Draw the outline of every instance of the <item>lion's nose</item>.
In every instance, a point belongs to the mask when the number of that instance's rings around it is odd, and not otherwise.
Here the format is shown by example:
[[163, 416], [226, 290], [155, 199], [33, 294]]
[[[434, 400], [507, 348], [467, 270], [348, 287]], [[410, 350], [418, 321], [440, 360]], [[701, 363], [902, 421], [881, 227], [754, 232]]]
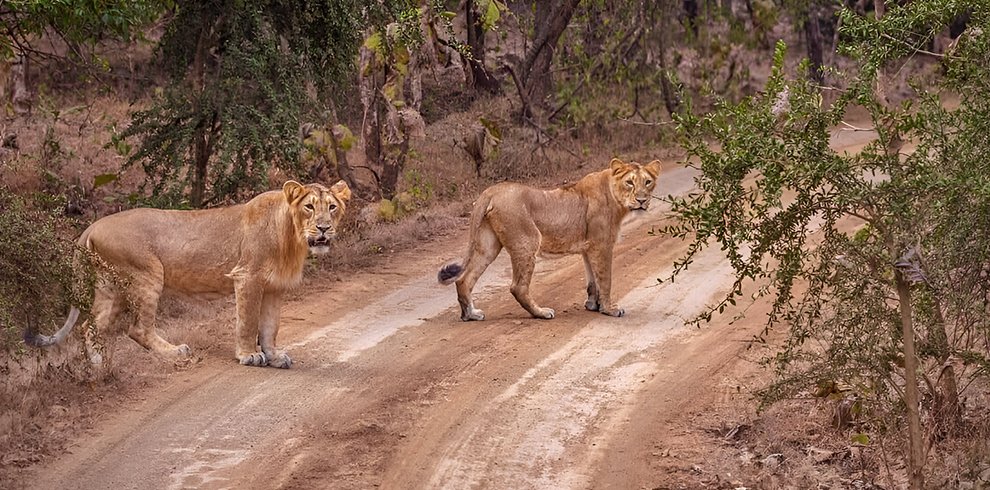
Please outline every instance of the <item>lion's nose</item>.
[[646, 204], [649, 200], [649, 198], [637, 198], [638, 203], [642, 206], [645, 206]]
[[326, 234], [326, 232], [332, 228], [330, 225], [317, 225], [317, 229], [322, 233], [320, 234]]

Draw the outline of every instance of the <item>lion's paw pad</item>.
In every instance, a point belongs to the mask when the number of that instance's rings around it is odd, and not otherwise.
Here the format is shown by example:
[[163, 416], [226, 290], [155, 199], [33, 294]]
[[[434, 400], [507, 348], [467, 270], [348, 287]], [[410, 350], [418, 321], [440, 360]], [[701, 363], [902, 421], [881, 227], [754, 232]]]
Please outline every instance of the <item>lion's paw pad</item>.
[[601, 308], [597, 300], [592, 300], [590, 299], [586, 301], [585, 306], [587, 310], [592, 311], [597, 311]]
[[555, 316], [555, 310], [551, 308], [541, 308], [538, 315], [535, 315], [539, 318], [546, 319], [553, 319]]

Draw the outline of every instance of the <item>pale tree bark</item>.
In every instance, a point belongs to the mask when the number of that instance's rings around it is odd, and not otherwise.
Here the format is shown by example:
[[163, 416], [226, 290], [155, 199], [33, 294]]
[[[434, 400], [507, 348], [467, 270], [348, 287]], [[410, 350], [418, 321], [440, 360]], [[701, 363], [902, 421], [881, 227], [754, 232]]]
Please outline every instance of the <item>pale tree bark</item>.
[[11, 96], [11, 102], [14, 113], [18, 115], [25, 115], [30, 114], [32, 107], [32, 95], [27, 86], [28, 57], [22, 53], [17, 55], [11, 65], [10, 74]]
[[[920, 396], [918, 386], [918, 359], [915, 344], [915, 338], [912, 315], [912, 298], [910, 284], [900, 269], [895, 268], [895, 282], [898, 298], [902, 331], [902, 350], [904, 357], [904, 377], [905, 387], [904, 398], [908, 428], [908, 481], [910, 490], [922, 490], [924, 486], [924, 439], [922, 431], [920, 415]], [[886, 107], [890, 107], [886, 94], [886, 78], [883, 67], [879, 67], [876, 78], [875, 95], [879, 103]], [[900, 147], [903, 143], [899, 135], [894, 133], [886, 150], [891, 157], [896, 158]], [[885, 0], [873, 0], [876, 18], [881, 19], [885, 13]], [[902, 251], [897, 248], [893, 237], [888, 237], [887, 244], [896, 262]]]
[[377, 65], [374, 52], [365, 47], [360, 47], [360, 58], [359, 93], [363, 108], [362, 135], [366, 160], [369, 167], [381, 166], [381, 110], [382, 99], [380, 95], [380, 90], [383, 83], [384, 73]]
[[[365, 141], [365, 150], [369, 167], [381, 168], [381, 174], [376, 173], [378, 189], [383, 199], [391, 199], [396, 195], [400, 178], [410, 150], [410, 138], [425, 135], [425, 124], [419, 111], [422, 98], [421, 74], [423, 60], [416, 50], [402, 51], [408, 53], [408, 59], [402, 60], [390, 54], [382, 60], [377, 60], [376, 53], [362, 46], [359, 86], [364, 112], [362, 135]], [[392, 47], [397, 52], [408, 48], [398, 44]]]
[[331, 144], [336, 162], [336, 168], [338, 176], [347, 183], [354, 194], [363, 198], [368, 198], [368, 190], [353, 176], [353, 171], [347, 159], [347, 152], [342, 148], [341, 143], [335, 132], [336, 128], [340, 125], [335, 105], [331, 99], [329, 110], [329, 118], [328, 122], [329, 126], [326, 130], [327, 136]]
[[905, 379], [905, 403], [907, 412], [908, 430], [908, 469], [909, 487], [913, 490], [922, 490], [924, 486], [924, 444], [920, 418], [920, 396], [918, 386], [918, 360], [916, 350], [912, 314], [912, 295], [909, 283], [900, 270], [895, 270], [895, 279], [899, 305], [902, 333]]

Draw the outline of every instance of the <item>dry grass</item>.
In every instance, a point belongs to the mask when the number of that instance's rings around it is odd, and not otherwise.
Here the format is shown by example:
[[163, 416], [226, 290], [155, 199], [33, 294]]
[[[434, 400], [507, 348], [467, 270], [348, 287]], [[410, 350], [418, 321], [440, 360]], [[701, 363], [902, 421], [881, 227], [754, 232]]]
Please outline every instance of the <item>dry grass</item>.
[[[551, 135], [531, 126], [517, 126], [512, 117], [514, 94], [472, 101], [464, 92], [456, 92], [450, 106], [425, 107], [429, 123], [425, 138], [415, 141], [400, 192], [418, 187], [429, 195], [415, 211], [393, 223], [367, 219], [372, 203], [356, 201], [348, 210], [344, 232], [328, 257], [310, 262], [306, 282], [314, 282], [375, 265], [386, 255], [443, 237], [464, 236], [472, 199], [485, 187], [503, 180], [525, 181], [543, 187], [557, 186], [604, 167], [612, 156], [643, 162], [680, 154], [671, 142], [672, 127], [609, 120], [572, 130], [546, 129]], [[868, 488], [874, 484], [889, 488], [902, 482], [904, 472], [898, 453], [903, 444], [893, 439], [861, 448], [849, 443], [850, 434], [831, 427], [832, 406], [820, 401], [790, 401], [758, 414], [737, 404], [726, 408], [724, 413], [699, 417], [709, 436], [699, 452], [715, 476], [704, 484], [712, 488], [732, 488], [737, 481], [754, 488]], [[33, 353], [20, 359], [0, 360], [0, 375], [4, 380], [0, 412], [0, 488], [13, 488], [27, 468], [55, 457], [86, 430], [107, 407], [164, 381], [182, 367], [162, 362], [125, 337], [107, 339], [112, 352], [105, 370], [96, 374], [89, 369], [77, 338], [46, 354]], [[16, 134], [17, 148], [0, 148], [0, 178], [5, 185], [22, 193], [51, 194], [82, 205], [82, 224], [125, 207], [126, 195], [135, 190], [143, 178], [139, 170], [128, 171], [115, 183], [94, 189], [94, 176], [118, 171], [125, 157], [108, 144], [115, 129], [126, 125], [135, 100], [143, 104], [141, 91], [133, 85], [106, 95], [91, 90], [58, 97], [41, 96], [32, 116], [4, 122], [1, 135]], [[172, 343], [188, 343], [197, 356], [221, 359], [233, 357], [233, 298], [209, 302], [167, 297], [160, 307], [159, 329]], [[956, 489], [978, 481], [990, 468], [990, 427], [990, 388], [973, 389], [968, 404], [966, 437], [938, 442], [930, 452], [931, 482]], [[504, 130], [497, 153], [482, 165], [480, 175], [461, 142], [484, 116]], [[697, 488], [698, 476], [685, 474], [686, 488]], [[65, 230], [65, 239], [73, 239], [79, 230]], [[137, 58], [120, 61], [127, 64], [143, 63]], [[363, 164], [355, 151], [352, 164]], [[745, 428], [725, 437], [735, 426]], [[452, 93], [441, 87], [436, 93]]]

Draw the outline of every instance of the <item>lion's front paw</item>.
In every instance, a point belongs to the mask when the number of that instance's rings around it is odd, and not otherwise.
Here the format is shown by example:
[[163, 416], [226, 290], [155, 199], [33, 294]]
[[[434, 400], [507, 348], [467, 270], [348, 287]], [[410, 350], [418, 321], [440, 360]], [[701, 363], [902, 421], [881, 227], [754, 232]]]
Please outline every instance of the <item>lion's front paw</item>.
[[275, 356], [271, 358], [268, 365], [272, 367], [284, 369], [290, 368], [292, 364], [292, 360], [286, 352], [282, 351], [278, 351]]
[[586, 309], [590, 311], [597, 311], [601, 308], [596, 298], [595, 299], [590, 298], [586, 301], [585, 305]]
[[241, 365], [262, 367], [268, 365], [269, 360], [265, 354], [261, 352], [256, 352], [249, 355], [241, 356], [238, 358]]
[[191, 357], [191, 350], [189, 346], [185, 344], [182, 344], [176, 347], [176, 357], [181, 358], [187, 358]]
[[461, 319], [463, 321], [479, 321], [484, 320], [485, 316], [484, 312], [482, 310], [474, 308], [462, 312]]
[[544, 319], [553, 319], [555, 316], [555, 311], [551, 308], [541, 308], [538, 310], [538, 314], [534, 315], [534, 317]]
[[622, 317], [625, 313], [624, 309], [616, 307], [607, 309], [603, 308], [599, 310], [603, 314], [615, 317]]

